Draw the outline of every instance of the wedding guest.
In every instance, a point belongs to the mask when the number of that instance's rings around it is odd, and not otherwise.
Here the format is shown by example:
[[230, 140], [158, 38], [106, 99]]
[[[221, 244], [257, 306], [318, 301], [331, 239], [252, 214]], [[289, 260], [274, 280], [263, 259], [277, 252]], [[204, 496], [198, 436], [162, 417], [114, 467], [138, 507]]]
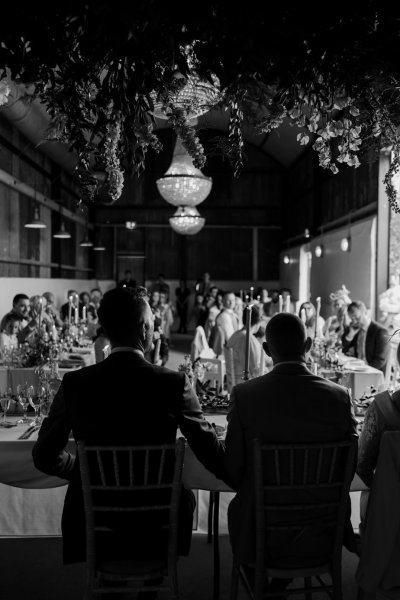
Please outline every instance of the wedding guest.
[[63, 322], [60, 316], [60, 312], [55, 305], [55, 298], [53, 292], [45, 292], [43, 295], [47, 302], [45, 309], [46, 313], [51, 316], [53, 320], [56, 327], [59, 328], [63, 326]]
[[279, 298], [280, 294], [279, 290], [274, 289], [269, 291], [270, 301], [265, 308], [267, 317], [271, 317], [275, 315], [279, 313]]
[[333, 314], [327, 318], [324, 328], [324, 334], [326, 338], [335, 341], [340, 340], [344, 332], [345, 328], [349, 326], [350, 320], [347, 312], [347, 308], [351, 302], [350, 293], [346, 286], [342, 285], [341, 289], [337, 290], [334, 292], [330, 293], [331, 309]]
[[30, 330], [30, 338], [39, 332], [39, 326], [42, 333], [46, 333], [50, 334], [54, 325], [54, 321], [51, 315], [46, 312], [47, 301], [42, 295], [35, 295], [30, 298], [30, 323], [27, 325]]
[[205, 326], [208, 314], [208, 310], [204, 302], [204, 296], [200, 294], [196, 294], [195, 298], [195, 302], [192, 311], [191, 318], [195, 323], [195, 327], [200, 326], [205, 328]]
[[82, 316], [83, 314], [83, 308], [86, 308], [86, 318], [93, 321], [95, 318], [95, 310], [92, 304], [91, 303], [91, 298], [89, 293], [85, 291], [84, 291], [79, 294], [80, 303], [82, 306]]
[[18, 294], [13, 297], [12, 309], [10, 312], [3, 316], [2, 320], [0, 324], [0, 330], [4, 329], [5, 320], [6, 320], [8, 316], [13, 316], [18, 321], [19, 325], [19, 331], [20, 331], [27, 326], [29, 319], [29, 309], [30, 311], [29, 297], [24, 294]]
[[[105, 293], [99, 311], [99, 319], [112, 346], [111, 355], [100, 363], [66, 374], [52, 404], [49, 415], [43, 422], [33, 452], [33, 458], [36, 468], [50, 475], [69, 481], [62, 517], [64, 564], [85, 561], [85, 519], [79, 465], [74, 454], [66, 450], [71, 432], [75, 440], [82, 440], [89, 445], [139, 446], [149, 444], [174, 444], [178, 426], [199, 461], [210, 471], [222, 477], [223, 444], [218, 440], [214, 428], [205, 420], [196, 395], [185, 373], [173, 371], [150, 364], [144, 358], [152, 343], [154, 318], [148, 303], [141, 295], [129, 292], [123, 288], [117, 288]], [[103, 533], [103, 543], [99, 543], [99, 553], [104, 559], [123, 558], [150, 559], [166, 553], [165, 525], [169, 515], [156, 520], [145, 513], [114, 513], [104, 515], [107, 532]], [[179, 510], [178, 552], [186, 555], [189, 551], [195, 502], [193, 493], [182, 487]], [[111, 398], [125, 399], [120, 413], [110, 411]]]
[[181, 279], [179, 285], [175, 292], [176, 296], [176, 308], [180, 321], [179, 326], [178, 333], [187, 333], [188, 308], [189, 306], [190, 291], [186, 285], [186, 281]]
[[172, 310], [170, 305], [167, 299], [167, 294], [162, 291], [159, 295], [159, 302], [158, 307], [161, 320], [161, 328], [165, 336], [168, 345], [170, 344], [171, 330], [173, 323], [174, 319]]
[[[289, 312], [292, 314], [296, 313], [295, 312], [295, 305], [292, 299], [293, 298], [291, 290], [288, 288], [282, 288], [280, 292], [280, 294], [282, 297], [283, 312]], [[289, 310], [287, 310], [288, 305], [289, 306]]]
[[387, 330], [381, 325], [370, 318], [365, 305], [362, 301], [352, 301], [347, 309], [350, 322], [349, 326], [345, 328], [342, 338], [342, 347], [344, 354], [350, 355], [366, 361], [367, 364], [385, 373], [386, 364], [389, 352], [389, 336]]
[[98, 311], [102, 297], [102, 293], [100, 289], [98, 288], [93, 288], [90, 292], [91, 304], [94, 310], [95, 319], [99, 318], [98, 317], [97, 311]]
[[313, 339], [316, 337], [321, 339], [325, 338], [323, 333], [325, 321], [319, 314], [316, 324], [316, 309], [314, 305], [310, 302], [305, 302], [301, 304], [299, 311], [299, 316], [304, 323], [306, 328], [307, 336]]
[[[222, 302], [222, 294], [218, 293], [216, 297], [212, 295], [209, 296], [206, 302], [206, 307], [208, 312], [206, 322], [204, 328], [207, 340], [209, 340], [212, 331], [215, 325], [216, 319], [223, 307]], [[214, 288], [218, 290], [218, 288]]]
[[0, 350], [16, 348], [18, 347], [18, 343], [17, 334], [19, 330], [19, 320], [15, 317], [10, 314], [4, 318], [3, 328], [0, 333]]
[[[238, 319], [239, 324], [239, 328], [243, 326], [243, 308], [244, 304], [242, 299], [240, 296], [236, 296], [235, 299], [235, 304], [234, 309], [233, 309]], [[257, 302], [256, 300], [255, 303]]]
[[212, 287], [213, 287], [210, 279], [210, 275], [207, 271], [202, 275], [201, 279], [197, 280], [195, 284], [195, 290], [196, 294], [201, 294], [204, 298], [208, 296], [210, 292]]
[[223, 354], [223, 348], [230, 338], [239, 328], [239, 320], [234, 310], [236, 303], [236, 298], [234, 293], [230, 291], [226, 291], [223, 296], [223, 307], [216, 319], [215, 325], [210, 340], [210, 345], [213, 349], [216, 355], [218, 356]]
[[123, 279], [119, 282], [118, 287], [128, 288], [135, 289], [137, 286], [136, 280], [132, 278], [132, 274], [131, 270], [127, 269], [124, 273], [124, 279]]
[[[250, 379], [260, 376], [261, 357], [264, 353], [261, 345], [255, 335], [260, 327], [261, 323], [261, 310], [256, 306], [254, 306], [251, 313], [250, 330], [249, 375]], [[226, 345], [227, 349], [232, 349], [233, 359], [233, 366], [235, 379], [238, 383], [242, 379], [245, 368], [246, 348], [246, 327], [242, 327], [232, 335]], [[233, 385], [231, 385], [232, 377], [230, 371], [232, 366], [226, 361], [227, 386], [230, 393]]]
[[[248, 565], [255, 563], [255, 537], [253, 439], [258, 438], [263, 443], [273, 444], [331, 442], [337, 442], [349, 439], [356, 434], [356, 423], [348, 390], [332, 382], [312, 374], [306, 367], [306, 356], [311, 344], [302, 321], [297, 316], [286, 313], [281, 313], [273, 317], [267, 325], [264, 349], [272, 359], [274, 366], [272, 371], [263, 376], [235, 386], [232, 392], [226, 441], [225, 467], [227, 480], [237, 493], [229, 506], [228, 515], [229, 533], [233, 552], [239, 563]], [[268, 537], [268, 548], [280, 547], [278, 560], [287, 557], [297, 566], [317, 563], [324, 560], [324, 526], [322, 520], [318, 528], [309, 530], [307, 534], [295, 535], [291, 532], [270, 531]], [[356, 547], [350, 517], [346, 527], [346, 545], [354, 551]], [[294, 515], [282, 514], [277, 511], [273, 524], [278, 526]], [[295, 517], [301, 519], [298, 510]], [[289, 582], [284, 579], [282, 587]]]
[[167, 300], [169, 300], [170, 294], [170, 287], [168, 283], [167, 283], [165, 279], [165, 275], [163, 273], [159, 273], [161, 274], [158, 274], [156, 282], [152, 285], [151, 292], [156, 291], [160, 293], [165, 293], [167, 297]]

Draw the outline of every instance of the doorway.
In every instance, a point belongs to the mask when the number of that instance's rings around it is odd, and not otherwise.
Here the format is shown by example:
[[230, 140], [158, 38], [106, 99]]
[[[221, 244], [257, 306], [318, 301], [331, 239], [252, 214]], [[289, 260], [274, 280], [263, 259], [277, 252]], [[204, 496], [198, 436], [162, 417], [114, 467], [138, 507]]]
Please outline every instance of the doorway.
[[126, 270], [130, 270], [132, 274], [132, 277], [136, 282], [138, 286], [144, 286], [145, 282], [145, 255], [125, 254], [117, 254], [117, 283], [123, 279], [124, 279], [125, 273]]

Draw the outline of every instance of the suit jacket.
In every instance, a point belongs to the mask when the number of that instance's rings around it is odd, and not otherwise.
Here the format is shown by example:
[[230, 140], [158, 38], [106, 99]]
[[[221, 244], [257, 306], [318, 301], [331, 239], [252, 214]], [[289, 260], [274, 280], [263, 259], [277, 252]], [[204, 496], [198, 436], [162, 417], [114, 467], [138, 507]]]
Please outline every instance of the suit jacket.
[[[48, 417], [44, 420], [33, 453], [34, 465], [43, 472], [69, 480], [63, 513], [62, 524], [65, 563], [85, 560], [85, 529], [82, 493], [78, 460], [65, 450], [71, 431], [75, 440], [84, 440], [87, 444], [116, 445], [137, 445], [175, 443], [178, 425], [199, 460], [212, 472], [219, 474], [224, 449], [211, 426], [204, 418], [197, 398], [186, 375], [150, 364], [138, 353], [123, 351], [113, 353], [105, 360], [97, 364], [65, 375], [58, 393], [55, 397]], [[182, 526], [182, 553], [188, 551], [192, 526], [193, 508], [191, 496], [183, 491], [181, 504]], [[148, 531], [149, 524], [144, 519], [142, 526], [142, 542], [149, 538]]]
[[[356, 431], [356, 422], [353, 415], [349, 393], [345, 388], [312, 374], [303, 363], [288, 362], [277, 364], [271, 372], [263, 376], [238, 385], [234, 388], [232, 406], [229, 417], [224, 464], [228, 477], [227, 481], [238, 493], [230, 504], [228, 514], [228, 524], [233, 552], [240, 562], [249, 564], [255, 561], [255, 536], [253, 450], [253, 439], [258, 438], [264, 443], [311, 443], [348, 440]], [[276, 552], [283, 550], [283, 554], [295, 559], [294, 563], [300, 564], [298, 559], [313, 562], [321, 551], [318, 535], [316, 539], [304, 540], [277, 542]]]
[[[385, 372], [389, 351], [389, 335], [386, 329], [381, 325], [375, 321], [371, 321], [366, 333], [365, 348], [365, 356], [367, 364], [384, 372]], [[349, 343], [345, 338], [349, 330], [348, 326], [344, 332], [342, 339], [343, 350], [346, 354], [350, 348], [354, 348], [354, 354], [357, 358], [357, 343], [358, 333]]]

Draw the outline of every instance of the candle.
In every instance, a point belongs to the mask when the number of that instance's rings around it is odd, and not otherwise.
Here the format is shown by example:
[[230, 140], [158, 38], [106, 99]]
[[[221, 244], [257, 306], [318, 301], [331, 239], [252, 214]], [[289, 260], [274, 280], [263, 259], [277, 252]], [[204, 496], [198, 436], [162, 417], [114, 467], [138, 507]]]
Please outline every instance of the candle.
[[38, 329], [40, 335], [41, 326], [42, 308], [43, 299], [41, 296], [39, 299], [39, 316]]
[[261, 296], [259, 295], [257, 295], [257, 301], [260, 302], [261, 300]]
[[291, 298], [289, 294], [286, 298], [286, 312], [290, 313], [290, 302]]
[[254, 287], [250, 287], [250, 299], [251, 303], [253, 301], [253, 297]]
[[68, 323], [69, 327], [71, 325], [72, 307], [72, 296], [69, 296], [68, 316]]
[[82, 310], [82, 317], [83, 321], [86, 321], [86, 306], [84, 306]]
[[246, 319], [245, 323], [246, 329], [245, 357], [245, 367], [243, 376], [243, 380], [247, 381], [249, 378], [249, 370], [250, 348], [250, 333], [251, 321], [252, 305], [250, 305], [245, 308], [246, 314]]
[[301, 311], [301, 319], [305, 324], [306, 322], [306, 313], [305, 308], [302, 308]]
[[316, 300], [316, 309], [315, 328], [315, 337], [317, 337], [318, 323], [320, 314], [321, 304], [321, 297], [317, 297]]
[[278, 306], [278, 311], [280, 314], [283, 310], [283, 299], [282, 295], [279, 295]]
[[243, 301], [244, 296], [243, 291], [243, 289], [240, 289], [240, 299]]
[[76, 326], [78, 324], [79, 314], [79, 310], [78, 306], [73, 307], [75, 308], [75, 322]]

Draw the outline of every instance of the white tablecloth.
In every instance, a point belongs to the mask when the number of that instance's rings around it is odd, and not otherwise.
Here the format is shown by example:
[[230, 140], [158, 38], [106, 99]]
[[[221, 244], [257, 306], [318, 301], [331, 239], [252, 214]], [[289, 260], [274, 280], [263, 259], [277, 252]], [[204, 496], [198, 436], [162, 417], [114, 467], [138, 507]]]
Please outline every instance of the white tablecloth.
[[369, 366], [362, 371], [347, 371], [341, 382], [342, 385], [351, 389], [353, 399], [357, 400], [361, 398], [366, 391], [373, 387], [378, 391], [379, 387], [384, 384], [384, 376], [382, 371]]

